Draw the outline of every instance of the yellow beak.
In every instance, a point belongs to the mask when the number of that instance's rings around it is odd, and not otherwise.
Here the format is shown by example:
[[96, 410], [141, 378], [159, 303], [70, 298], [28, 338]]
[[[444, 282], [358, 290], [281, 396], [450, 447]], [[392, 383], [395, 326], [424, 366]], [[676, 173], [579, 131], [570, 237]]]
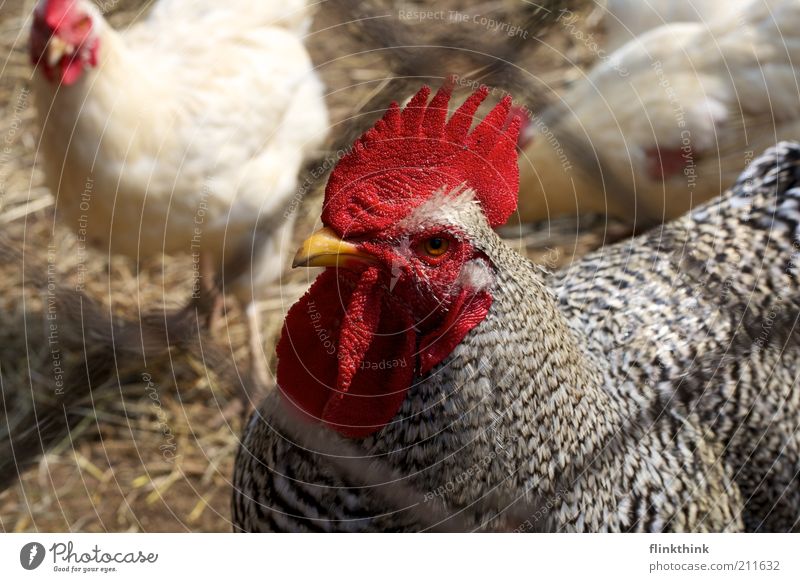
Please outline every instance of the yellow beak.
[[49, 66], [53, 67], [59, 62], [64, 55], [69, 54], [74, 50], [73, 47], [58, 37], [54, 35], [49, 40], [47, 48], [47, 61]]
[[376, 263], [374, 256], [359, 249], [353, 244], [338, 237], [332, 229], [326, 227], [317, 231], [304, 241], [293, 260], [292, 267], [345, 267], [354, 263]]

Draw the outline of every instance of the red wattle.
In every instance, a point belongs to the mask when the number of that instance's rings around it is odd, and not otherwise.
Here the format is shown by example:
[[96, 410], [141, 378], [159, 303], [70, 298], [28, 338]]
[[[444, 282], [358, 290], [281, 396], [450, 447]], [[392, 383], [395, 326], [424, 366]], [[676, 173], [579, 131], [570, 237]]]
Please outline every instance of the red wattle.
[[339, 336], [339, 364], [337, 382], [337, 387], [343, 393], [338, 396], [340, 400], [349, 389], [353, 379], [362, 364], [367, 351], [371, 344], [379, 323], [381, 308], [381, 296], [377, 285], [380, 272], [377, 267], [369, 267], [361, 276], [350, 298], [344, 317]]
[[60, 83], [65, 86], [69, 86], [75, 83], [81, 76], [83, 74], [84, 66], [77, 57], [69, 59], [65, 59], [61, 66], [62, 70]]
[[397, 413], [412, 382], [415, 369], [416, 337], [409, 312], [397, 304], [379, 284], [377, 270], [366, 270], [361, 276], [339, 273], [333, 267], [321, 274], [308, 291], [289, 311], [276, 349], [278, 357], [277, 379], [280, 389], [290, 404], [315, 421], [323, 423], [347, 437], [358, 438], [372, 434], [390, 422]]

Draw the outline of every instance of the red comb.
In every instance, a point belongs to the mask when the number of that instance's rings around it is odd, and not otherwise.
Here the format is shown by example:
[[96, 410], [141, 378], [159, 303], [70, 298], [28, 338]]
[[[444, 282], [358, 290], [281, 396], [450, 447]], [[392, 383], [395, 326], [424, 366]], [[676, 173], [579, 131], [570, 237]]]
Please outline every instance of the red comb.
[[76, 0], [48, 0], [43, 7], [44, 12], [43, 13], [47, 22], [51, 27], [55, 28], [63, 22], [67, 15], [73, 8], [76, 3]]
[[332, 173], [327, 185], [322, 220], [342, 236], [356, 236], [378, 231], [401, 219], [436, 192], [464, 185], [474, 190], [491, 227], [502, 225], [514, 211], [517, 203], [518, 171], [516, 146], [521, 120], [516, 116], [507, 124], [512, 99], [506, 97], [470, 132], [476, 110], [490, 92], [484, 85], [473, 93], [447, 121], [447, 108], [454, 85], [449, 79], [428, 104], [430, 89], [424, 86], [402, 110], [393, 102], [384, 117], [355, 143], [351, 151], [342, 158]]

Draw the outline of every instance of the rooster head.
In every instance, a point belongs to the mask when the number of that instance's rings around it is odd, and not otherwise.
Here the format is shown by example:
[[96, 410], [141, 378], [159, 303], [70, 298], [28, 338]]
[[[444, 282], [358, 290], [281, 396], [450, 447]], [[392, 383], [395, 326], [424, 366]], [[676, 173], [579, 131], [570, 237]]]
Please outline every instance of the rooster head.
[[415, 378], [431, 373], [490, 311], [495, 269], [484, 247], [496, 239], [490, 229], [505, 222], [516, 207], [518, 180], [516, 143], [520, 120], [515, 117], [509, 121], [510, 98], [505, 98], [471, 131], [474, 113], [489, 92], [482, 86], [447, 120], [452, 81], [446, 82], [429, 103], [430, 89], [422, 88], [402, 110], [394, 103], [383, 118], [357, 141], [332, 172], [326, 188], [322, 220], [324, 227], [307, 239], [295, 257], [294, 265], [327, 267], [307, 292], [289, 311], [277, 349], [278, 361], [277, 381], [286, 400], [301, 413], [351, 438], [364, 437], [386, 426], [397, 413]]
[[30, 38], [30, 52], [32, 63], [39, 68], [47, 79], [52, 82], [58, 82], [63, 85], [73, 85], [82, 75], [84, 70], [96, 66], [99, 41], [96, 29], [96, 20], [100, 17], [93, 6], [82, 0], [41, 0], [35, 8]]

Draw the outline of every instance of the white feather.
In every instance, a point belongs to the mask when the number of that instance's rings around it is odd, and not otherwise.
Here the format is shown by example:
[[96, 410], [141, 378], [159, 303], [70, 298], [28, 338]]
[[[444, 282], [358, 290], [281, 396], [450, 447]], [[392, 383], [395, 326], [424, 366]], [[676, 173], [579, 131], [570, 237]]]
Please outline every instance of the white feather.
[[[685, 22], [669, 24], [649, 30], [600, 61], [589, 73], [566, 90], [561, 100], [566, 113], [559, 117], [557, 129], [587, 143], [589, 155], [600, 155], [609, 171], [635, 194], [636, 200], [620, 200], [599, 180], [590, 180], [559, 161], [557, 143], [544, 138], [542, 127], [533, 127], [534, 139], [521, 159], [520, 211], [524, 219], [539, 220], [558, 213], [599, 212], [630, 218], [644, 213], [660, 219], [678, 216], [691, 206], [717, 195], [731, 185], [753, 155], [783, 139], [795, 139], [800, 132], [800, 86], [794, 65], [800, 61], [800, 3], [796, 0], [750, 0], [733, 11], [714, 13], [707, 22]], [[662, 179], [647, 170], [655, 150], [686, 153], [686, 166]]]

